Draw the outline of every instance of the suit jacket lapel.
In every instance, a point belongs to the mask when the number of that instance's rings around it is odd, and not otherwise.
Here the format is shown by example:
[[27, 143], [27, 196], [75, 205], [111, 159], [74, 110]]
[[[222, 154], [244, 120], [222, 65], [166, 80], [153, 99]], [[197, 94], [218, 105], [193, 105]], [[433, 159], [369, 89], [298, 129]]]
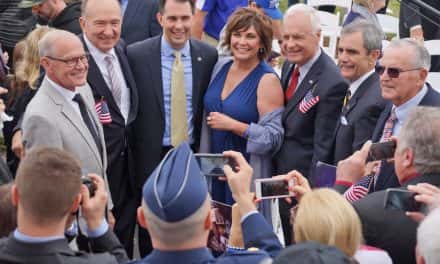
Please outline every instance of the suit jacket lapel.
[[121, 43], [118, 43], [115, 47], [115, 51], [118, 57], [124, 77], [128, 88], [129, 88], [130, 92], [130, 109], [127, 124], [131, 123], [135, 118], [137, 113], [138, 103], [137, 89], [130, 69], [129, 66], [127, 58], [123, 55], [124, 53], [123, 48]]
[[147, 54], [146, 63], [149, 68], [147, 72], [151, 73], [150, 75], [151, 79], [151, 83], [148, 85], [148, 89], [153, 89], [155, 94], [158, 105], [161, 112], [161, 116], [162, 120], [165, 120], [164, 100], [163, 91], [162, 71], [161, 52], [161, 37], [157, 37], [154, 42], [152, 47], [153, 53], [151, 54]]
[[371, 84], [375, 82], [379, 78], [377, 74], [373, 72], [367, 79], [363, 81], [352, 97], [350, 99], [346, 107], [343, 107], [342, 115], [347, 116], [354, 108], [358, 101], [367, 91], [371, 86]]
[[284, 92], [287, 89], [292, 72], [294, 68], [294, 64], [292, 64], [286, 61], [283, 65], [282, 68], [282, 77], [281, 81]]
[[66, 99], [49, 84], [51, 83], [44, 81], [41, 87], [39, 92], [44, 92], [47, 96], [51, 98], [55, 104], [60, 106], [60, 111], [73, 126], [74, 126], [84, 139], [87, 144], [94, 153], [96, 158], [97, 158], [98, 162], [102, 163], [101, 155], [99, 153], [96, 143], [84, 122], [81, 118], [79, 113], [77, 113]]
[[[119, 114], [118, 118], [111, 117], [113, 122], [120, 122], [124, 123], [124, 119], [121, 113], [119, 108], [114, 100], [112, 93], [110, 89], [105, 81], [101, 72], [96, 62], [92, 56], [90, 56], [89, 61], [89, 66], [87, 80], [91, 87], [92, 86], [96, 93], [104, 97], [104, 99], [109, 107], [113, 109], [113, 112]], [[82, 36], [81, 35], [86, 52], [89, 52], [89, 50]], [[95, 99], [99, 100], [102, 98], [97, 98]]]
[[199, 99], [201, 95], [202, 90], [200, 86], [201, 78], [200, 78], [195, 74], [202, 72], [203, 63], [203, 59], [201, 55], [200, 56], [200, 51], [198, 47], [192, 44], [192, 41], [190, 41], [191, 56], [192, 70], [192, 85], [193, 83], [192, 92], [192, 103], [193, 113], [196, 113], [198, 108]]
[[[321, 72], [322, 65], [322, 54], [321, 54], [317, 61], [314, 63], [306, 75], [302, 80], [299, 86], [296, 90], [293, 96], [288, 102], [286, 106], [286, 108], [283, 115], [283, 119], [287, 117], [290, 113], [304, 97], [308, 91], [316, 85], [319, 76]], [[290, 79], [290, 75], [289, 73], [289, 77]]]

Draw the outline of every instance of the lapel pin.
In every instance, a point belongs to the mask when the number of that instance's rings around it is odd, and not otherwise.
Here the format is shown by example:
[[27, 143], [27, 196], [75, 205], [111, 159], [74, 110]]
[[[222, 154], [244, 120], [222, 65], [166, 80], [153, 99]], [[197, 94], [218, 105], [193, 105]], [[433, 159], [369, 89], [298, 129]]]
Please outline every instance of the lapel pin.
[[309, 84], [313, 84], [313, 80], [309, 80], [309, 82], [308, 80]]
[[197, 57], [197, 61], [200, 61], [198, 62], [202, 61], [202, 59], [199, 55], [199, 57]]

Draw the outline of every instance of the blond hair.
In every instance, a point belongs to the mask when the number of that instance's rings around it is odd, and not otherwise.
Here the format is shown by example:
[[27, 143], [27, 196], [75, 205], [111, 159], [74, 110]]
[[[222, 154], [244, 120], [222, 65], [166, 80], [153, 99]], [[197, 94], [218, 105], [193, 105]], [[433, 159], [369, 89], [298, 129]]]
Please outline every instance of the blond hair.
[[40, 59], [38, 47], [38, 43], [40, 39], [50, 31], [53, 30], [46, 26], [42, 26], [35, 29], [26, 36], [25, 41], [25, 45], [23, 53], [23, 57], [21, 61], [17, 65], [15, 72], [16, 78], [18, 81], [27, 82], [31, 89], [36, 89], [37, 82], [40, 76]]
[[295, 218], [294, 231], [296, 243], [308, 241], [315, 241], [336, 247], [343, 251], [348, 256], [353, 257], [360, 245], [362, 240], [361, 222], [357, 214], [351, 204], [337, 192], [330, 189], [325, 188], [314, 190], [308, 193], [300, 200], [298, 209]]

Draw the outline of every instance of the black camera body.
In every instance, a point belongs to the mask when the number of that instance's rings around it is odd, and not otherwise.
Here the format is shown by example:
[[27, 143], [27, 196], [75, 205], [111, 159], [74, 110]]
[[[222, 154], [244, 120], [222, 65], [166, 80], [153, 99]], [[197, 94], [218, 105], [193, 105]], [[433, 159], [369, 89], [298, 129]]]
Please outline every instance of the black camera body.
[[95, 194], [97, 188], [95, 184], [90, 177], [86, 176], [81, 176], [82, 184], [86, 185], [89, 191], [90, 197], [93, 197]]

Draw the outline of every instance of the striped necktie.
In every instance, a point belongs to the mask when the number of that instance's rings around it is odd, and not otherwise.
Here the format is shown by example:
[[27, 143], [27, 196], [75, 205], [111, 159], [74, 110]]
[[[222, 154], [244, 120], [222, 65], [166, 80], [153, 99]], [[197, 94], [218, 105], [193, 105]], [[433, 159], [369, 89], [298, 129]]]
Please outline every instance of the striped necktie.
[[110, 81], [110, 87], [109, 87], [112, 93], [114, 99], [119, 108], [121, 108], [121, 100], [122, 90], [123, 84], [121, 78], [119, 78], [118, 74], [115, 67], [116, 62], [115, 60], [116, 58], [112, 55], [107, 55], [106, 57], [105, 55], [105, 60], [108, 74]]

